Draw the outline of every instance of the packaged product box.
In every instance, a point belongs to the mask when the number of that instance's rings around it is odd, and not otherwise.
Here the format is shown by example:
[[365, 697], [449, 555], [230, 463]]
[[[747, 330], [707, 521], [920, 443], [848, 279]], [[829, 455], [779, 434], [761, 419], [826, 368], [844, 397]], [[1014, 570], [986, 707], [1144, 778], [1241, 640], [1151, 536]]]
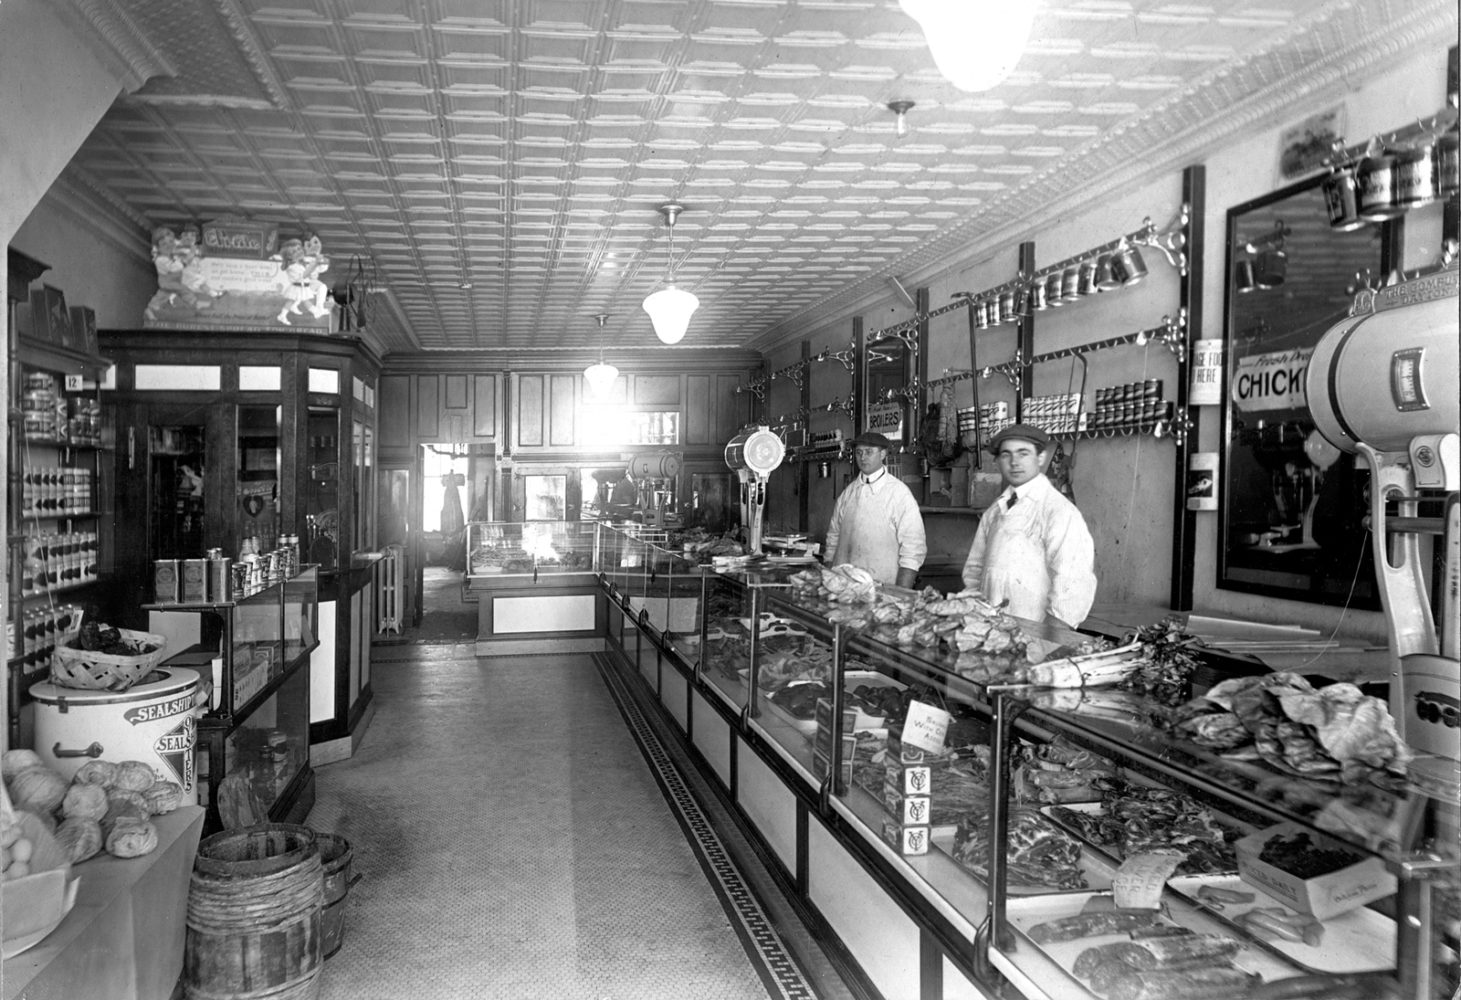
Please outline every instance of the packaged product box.
[[890, 796], [913, 795], [930, 795], [932, 780], [932, 769], [929, 765], [915, 764], [889, 763], [885, 770], [884, 793], [885, 802]]
[[884, 821], [882, 833], [884, 840], [902, 856], [919, 856], [928, 854], [931, 840], [930, 826], [906, 826], [896, 822], [890, 817]]
[[180, 587], [181, 600], [185, 602], [205, 602], [208, 597], [208, 563], [206, 559], [189, 558], [181, 560]]
[[[1280, 823], [1239, 839], [1234, 845], [1240, 879], [1291, 908], [1324, 920], [1393, 894], [1397, 891], [1397, 880], [1378, 857], [1362, 854], [1357, 850], [1334, 839], [1325, 837], [1292, 823]], [[1289, 837], [1306, 832], [1316, 850], [1342, 851], [1355, 857], [1357, 862], [1336, 870], [1307, 878], [1301, 878], [1260, 859], [1259, 854], [1274, 837]]]
[[895, 821], [905, 826], [929, 825], [931, 815], [931, 798], [927, 795], [887, 795], [883, 805]]

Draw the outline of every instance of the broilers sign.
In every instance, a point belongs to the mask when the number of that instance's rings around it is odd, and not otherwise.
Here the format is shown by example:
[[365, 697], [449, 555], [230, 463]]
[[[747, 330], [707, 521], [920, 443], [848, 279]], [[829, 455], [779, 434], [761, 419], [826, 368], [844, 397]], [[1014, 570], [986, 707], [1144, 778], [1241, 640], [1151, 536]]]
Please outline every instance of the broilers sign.
[[902, 441], [903, 421], [903, 406], [898, 403], [879, 403], [868, 406], [866, 416], [866, 430], [882, 433], [896, 444]]
[[1310, 347], [1252, 355], [1238, 359], [1232, 383], [1233, 402], [1238, 409], [1249, 412], [1260, 411], [1301, 409], [1306, 408], [1305, 375], [1314, 348]]

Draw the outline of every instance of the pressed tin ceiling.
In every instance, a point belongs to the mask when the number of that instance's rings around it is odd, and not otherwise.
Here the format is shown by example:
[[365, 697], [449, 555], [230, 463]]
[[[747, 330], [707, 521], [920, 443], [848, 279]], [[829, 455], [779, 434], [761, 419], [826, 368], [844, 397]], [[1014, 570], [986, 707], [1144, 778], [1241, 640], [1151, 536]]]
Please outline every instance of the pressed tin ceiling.
[[[354, 257], [370, 262], [380, 293], [372, 296], [371, 333], [383, 351], [588, 349], [658, 345], [640, 303], [665, 277], [669, 236], [657, 207], [672, 200], [686, 207], [675, 225], [676, 282], [701, 298], [683, 346], [768, 348], [997, 239], [1007, 240], [1059, 207], [1082, 204], [1136, 170], [1185, 162], [1294, 99], [1376, 70], [1410, 45], [1455, 43], [1455, 0], [1267, 0], [1180, 4], [1161, 0], [1043, 0], [1026, 50], [1008, 81], [983, 94], [960, 93], [938, 76], [917, 24], [889, 0], [71, 0], [82, 17], [123, 20], [168, 70], [116, 102], [68, 167], [67, 180], [101, 197], [137, 228], [139, 253], [152, 226], [237, 216], [278, 224], [284, 236], [318, 232], [340, 282]], [[887, 103], [914, 101], [902, 138]]]

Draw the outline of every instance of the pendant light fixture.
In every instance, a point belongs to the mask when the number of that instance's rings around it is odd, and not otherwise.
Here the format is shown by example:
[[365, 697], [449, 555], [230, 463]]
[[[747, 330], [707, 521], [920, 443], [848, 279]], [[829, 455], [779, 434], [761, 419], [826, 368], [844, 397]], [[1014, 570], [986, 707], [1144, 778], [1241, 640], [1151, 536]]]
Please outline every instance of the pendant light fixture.
[[932, 57], [941, 74], [958, 89], [969, 92], [986, 91], [999, 84], [1013, 71], [1029, 38], [1037, 5], [1033, 0], [899, 0], [899, 6], [921, 26]]
[[603, 358], [603, 331], [609, 314], [598, 314], [596, 318], [600, 329], [600, 345], [598, 362], [587, 367], [584, 371], [584, 376], [589, 385], [592, 396], [601, 401], [607, 401], [619, 374], [617, 367], [606, 363]]
[[672, 345], [681, 341], [685, 335], [690, 318], [699, 305], [698, 297], [689, 292], [676, 288], [673, 282], [674, 274], [673, 233], [677, 217], [683, 210], [683, 206], [670, 202], [658, 208], [670, 229], [669, 246], [669, 257], [666, 274], [666, 285], [644, 299], [643, 308], [649, 314], [656, 335], [663, 344]]
[[915, 102], [906, 100], [895, 100], [885, 105], [895, 114], [895, 135], [900, 138], [907, 135], [908, 129], [906, 114], [915, 106]]

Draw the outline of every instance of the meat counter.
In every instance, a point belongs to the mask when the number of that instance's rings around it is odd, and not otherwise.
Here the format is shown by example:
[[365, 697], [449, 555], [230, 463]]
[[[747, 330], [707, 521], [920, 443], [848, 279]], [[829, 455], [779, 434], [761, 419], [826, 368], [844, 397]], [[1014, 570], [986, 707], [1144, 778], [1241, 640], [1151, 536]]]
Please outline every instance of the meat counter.
[[468, 522], [465, 528], [466, 572], [463, 598], [477, 603], [479, 622], [476, 649], [478, 655], [557, 651], [591, 651], [602, 647], [602, 602], [595, 572], [597, 525], [588, 521], [530, 521], [526, 522]]
[[[1350, 775], [1374, 780], [1339, 782], [1294, 772], [1279, 753], [1246, 748], [1225, 753], [1155, 724], [1173, 711], [1154, 699], [1113, 688], [1041, 689], [1022, 684], [1030, 646], [1040, 656], [1090, 648], [1091, 637], [1003, 617], [974, 637], [963, 606], [885, 587], [869, 605], [830, 602], [796, 585], [794, 572], [704, 573], [698, 641], [692, 657], [618, 598], [610, 635], [688, 742], [695, 747], [806, 905], [856, 965], [850, 972], [883, 997], [974, 997], [1001, 984], [1028, 997], [1118, 999], [1151, 988], [1191, 993], [1202, 976], [1227, 995], [1278, 995], [1440, 997], [1455, 988], [1457, 854], [1455, 789], [1419, 789], [1384, 767]], [[1128, 857], [1159, 855], [1174, 845], [1181, 853], [1170, 874], [1155, 879], [1158, 907], [1138, 932], [1184, 940], [1144, 950], [1133, 962], [1160, 966], [1193, 949], [1210, 949], [1210, 973], [1109, 967], [1098, 982], [1091, 978], [1092, 949], [1124, 943], [1141, 947], [1118, 918], [1080, 915], [1114, 910], [1114, 881]], [[1309, 862], [1280, 857], [1282, 849], [1343, 862], [1335, 875], [1283, 872]], [[938, 750], [914, 753], [905, 727], [912, 712], [919, 732], [946, 724]], [[1269, 709], [1260, 685], [1257, 678], [1236, 683]], [[923, 634], [893, 619], [924, 617]], [[1085, 920], [1088, 936], [1059, 939]], [[916, 613], [892, 610], [888, 594]]]

